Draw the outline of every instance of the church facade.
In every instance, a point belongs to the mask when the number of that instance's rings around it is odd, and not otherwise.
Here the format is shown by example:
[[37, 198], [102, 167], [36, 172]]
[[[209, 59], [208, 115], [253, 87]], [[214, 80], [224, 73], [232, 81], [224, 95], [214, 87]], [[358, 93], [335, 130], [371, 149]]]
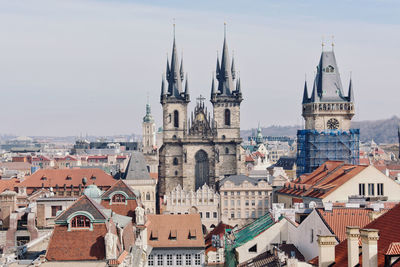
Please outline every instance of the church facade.
[[236, 78], [236, 74], [234, 60], [230, 61], [226, 37], [224, 38], [223, 51], [221, 61], [217, 58], [216, 75], [217, 82], [212, 78], [211, 94], [212, 114], [208, 111], [204, 102], [205, 98], [200, 96], [197, 101], [194, 111], [188, 116], [188, 105], [190, 101], [189, 85], [183, 69], [183, 60], [179, 63], [174, 36], [171, 63], [167, 62], [166, 77], [163, 77], [160, 100], [163, 111], [163, 144], [159, 151], [159, 196], [163, 196], [172, 191], [179, 185], [185, 190], [195, 191], [205, 184], [214, 189], [218, 180], [224, 177], [243, 173], [245, 169], [245, 161], [244, 150], [241, 145], [242, 140], [240, 136], [240, 105], [243, 99], [240, 84], [240, 80]]

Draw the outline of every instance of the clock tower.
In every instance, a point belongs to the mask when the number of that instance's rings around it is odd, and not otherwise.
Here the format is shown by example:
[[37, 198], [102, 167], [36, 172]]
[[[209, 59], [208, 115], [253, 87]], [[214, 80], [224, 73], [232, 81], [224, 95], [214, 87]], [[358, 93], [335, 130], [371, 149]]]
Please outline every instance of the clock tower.
[[305, 128], [298, 131], [298, 149], [297, 158], [298, 174], [308, 173], [311, 172], [328, 160], [340, 160], [357, 165], [359, 161], [359, 129], [351, 129], [351, 120], [355, 114], [353, 86], [351, 78], [346, 96], [344, 92], [334, 51], [332, 46], [332, 51], [322, 51], [313, 85], [311, 96], [309, 98], [307, 83], [305, 82], [302, 105], [302, 115], [305, 121]]

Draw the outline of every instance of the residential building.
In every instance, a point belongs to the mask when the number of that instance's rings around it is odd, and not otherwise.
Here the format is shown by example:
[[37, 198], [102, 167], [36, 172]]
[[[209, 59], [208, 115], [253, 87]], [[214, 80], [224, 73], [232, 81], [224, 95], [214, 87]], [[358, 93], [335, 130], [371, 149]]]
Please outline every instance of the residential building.
[[30, 176], [26, 177], [18, 186], [18, 193], [29, 195], [38, 190], [44, 188], [49, 190], [51, 187], [55, 195], [60, 196], [79, 196], [82, 194], [83, 190], [86, 185], [95, 184], [102, 190], [108, 190], [116, 181], [112, 176], [97, 168], [92, 169], [41, 169], [37, 171]]
[[164, 213], [169, 214], [180, 214], [199, 213], [201, 218], [202, 224], [208, 231], [216, 227], [220, 221], [220, 197], [218, 193], [214, 190], [205, 184], [200, 188], [198, 188], [196, 192], [183, 190], [179, 184], [175, 189], [175, 190], [164, 196], [165, 209]]
[[156, 190], [157, 180], [151, 177], [147, 168], [145, 159], [143, 153], [136, 151], [132, 151], [130, 159], [124, 175], [124, 180], [126, 184], [130, 186], [134, 190], [140, 192], [140, 196], [141, 202], [146, 210], [146, 214], [152, 213], [156, 213]]
[[157, 215], [149, 214], [147, 218], [149, 222], [147, 225], [147, 244], [153, 248], [148, 258], [148, 266], [205, 266], [205, 244], [203, 235], [201, 219], [199, 214], [192, 214], [170, 215], [169, 214]]
[[350, 225], [346, 227], [346, 239], [336, 246], [332, 240], [335, 240], [333, 236], [324, 236], [322, 235], [318, 237], [320, 255], [309, 262], [314, 266], [358, 266], [362, 264], [362, 266], [375, 266], [379, 267], [392, 266], [398, 266], [399, 252], [400, 246], [399, 242], [400, 238], [400, 229], [395, 222], [400, 221], [400, 206], [399, 204], [375, 220], [363, 227], [354, 227]]
[[322, 51], [312, 91], [311, 98], [308, 93], [307, 83], [305, 81], [302, 105], [302, 115], [305, 121], [305, 128], [297, 131], [297, 175], [299, 175], [312, 172], [327, 160], [337, 160], [344, 161], [349, 164], [359, 164], [359, 129], [351, 129], [351, 119], [355, 114], [354, 95], [352, 82], [350, 78], [348, 93], [345, 97], [344, 93], [338, 67], [336, 61], [335, 54], [332, 47], [331, 51]]
[[304, 203], [308, 206], [309, 205], [315, 206], [316, 203], [336, 202], [345, 203], [353, 196], [358, 196], [368, 201], [374, 201], [378, 200], [389, 201], [400, 201], [400, 185], [390, 178], [385, 175], [373, 166], [357, 165], [346, 164], [344, 161], [327, 161], [310, 174], [298, 177], [295, 181], [287, 183], [281, 189], [276, 192], [277, 198], [277, 202], [284, 203], [286, 207], [292, 207], [294, 203]]
[[222, 179], [219, 183], [219, 190], [221, 198], [220, 202], [221, 210], [221, 218], [222, 222], [232, 225], [240, 224], [241, 225], [245, 223], [250, 219], [255, 219], [262, 216], [268, 212], [270, 206], [272, 187], [264, 180], [260, 180], [241, 175], [234, 175]]
[[205, 249], [206, 258], [206, 262], [207, 266], [223, 266], [225, 262], [225, 234], [227, 230], [232, 230], [233, 228], [232, 226], [224, 224], [221, 221], [216, 227], [209, 232], [205, 238], [206, 250]]

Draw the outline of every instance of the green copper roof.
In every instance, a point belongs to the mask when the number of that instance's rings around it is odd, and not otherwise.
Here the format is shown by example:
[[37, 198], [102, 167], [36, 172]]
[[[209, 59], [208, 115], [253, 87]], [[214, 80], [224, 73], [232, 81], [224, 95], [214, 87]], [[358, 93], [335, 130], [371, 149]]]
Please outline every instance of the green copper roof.
[[143, 122], [154, 122], [154, 120], [151, 114], [151, 108], [149, 104], [146, 104], [146, 114], [144, 118], [143, 117]]
[[226, 266], [231, 267], [237, 266], [236, 260], [235, 256], [234, 249], [241, 246], [254, 238], [264, 231], [271, 227], [271, 226], [275, 224], [274, 220], [269, 212], [264, 215], [253, 222], [244, 227], [234, 234], [234, 244], [225, 244], [226, 256]]

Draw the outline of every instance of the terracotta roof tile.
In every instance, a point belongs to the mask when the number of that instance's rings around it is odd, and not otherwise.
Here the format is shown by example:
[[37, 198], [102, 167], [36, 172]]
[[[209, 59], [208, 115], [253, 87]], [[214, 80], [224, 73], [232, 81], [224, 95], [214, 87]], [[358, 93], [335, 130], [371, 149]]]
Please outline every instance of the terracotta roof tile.
[[400, 242], [392, 242], [389, 246], [385, 254], [386, 255], [400, 255]]
[[34, 187], [39, 188], [43, 186], [46, 187], [53, 187], [57, 185], [62, 186], [64, 185], [69, 186], [74, 185], [72, 186], [78, 187], [82, 182], [82, 178], [85, 177], [87, 178], [87, 185], [91, 184], [95, 184], [98, 186], [112, 186], [116, 181], [112, 176], [106, 173], [102, 170], [97, 168], [91, 169], [47, 169], [39, 170], [30, 176], [26, 177], [24, 181], [19, 184], [19, 187]]
[[13, 179], [0, 179], [0, 193], [1, 193], [6, 190], [14, 191], [14, 188], [18, 186], [20, 182], [20, 180], [16, 178], [11, 178]]
[[[159, 215], [149, 214], [147, 216], [149, 223], [147, 227], [148, 244], [154, 248], [161, 247], [205, 247], [204, 237], [203, 236], [201, 219], [199, 214], [187, 214], [175, 215], [165, 214]], [[177, 235], [176, 239], [170, 237], [172, 231], [176, 231]]]

